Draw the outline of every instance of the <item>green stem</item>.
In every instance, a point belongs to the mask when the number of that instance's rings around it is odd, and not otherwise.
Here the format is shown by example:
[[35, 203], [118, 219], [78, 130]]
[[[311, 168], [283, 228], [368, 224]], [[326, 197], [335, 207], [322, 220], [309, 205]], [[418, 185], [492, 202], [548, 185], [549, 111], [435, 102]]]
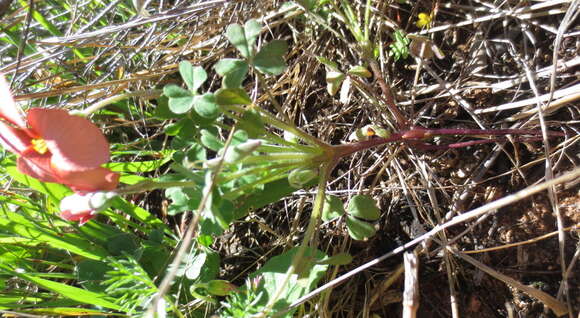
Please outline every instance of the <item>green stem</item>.
[[320, 150], [317, 148], [298, 144], [289, 142], [273, 134], [269, 134], [264, 138], [270, 142], [274, 142], [274, 144], [265, 144], [259, 147], [257, 151], [261, 152], [272, 153], [302, 152], [303, 153], [313, 153], [320, 154]]
[[300, 166], [299, 163], [294, 163], [294, 165], [289, 165], [285, 167], [278, 170], [274, 171], [269, 175], [263, 178], [259, 179], [255, 181], [238, 187], [234, 190], [223, 194], [222, 198], [231, 199], [236, 197], [244, 193], [248, 189], [250, 189], [260, 184], [264, 184], [278, 180], [282, 179], [287, 178], [287, 172], [295, 168]]
[[330, 145], [322, 141], [317, 138], [310, 135], [293, 125], [288, 124], [281, 121], [276, 118], [271, 114], [267, 111], [260, 108], [256, 106], [256, 108], [263, 116], [264, 121], [269, 124], [278, 128], [289, 132], [293, 134], [308, 143], [314, 145], [316, 145], [324, 149], [331, 147]]
[[[275, 127], [289, 132], [293, 134], [307, 143], [312, 145], [317, 146], [325, 151], [329, 150], [332, 146], [322, 141], [317, 138], [310, 135], [293, 125], [284, 122], [278, 119], [271, 113], [254, 104], [250, 105], [255, 109], [259, 111], [265, 123], [269, 124]], [[247, 110], [243, 107], [232, 105], [222, 105], [222, 109], [242, 114]], [[234, 116], [230, 114], [229, 116], [239, 119]]]
[[277, 161], [284, 160], [288, 160], [300, 162], [305, 163], [312, 162], [316, 162], [317, 155], [303, 153], [299, 152], [296, 153], [292, 152], [287, 153], [273, 153], [262, 155], [258, 155], [246, 157], [243, 161], [244, 164], [261, 163]]
[[268, 98], [276, 109], [284, 119], [287, 123], [291, 123], [290, 119], [283, 110], [281, 106], [271, 93], [268, 87], [262, 74], [258, 72], [255, 72], [257, 75], [258, 80], [261, 87], [268, 97]]
[[165, 189], [175, 187], [184, 187], [189, 188], [194, 187], [198, 185], [193, 181], [183, 181], [163, 182], [159, 182], [148, 180], [129, 186], [125, 187], [116, 191], [120, 195], [124, 195], [126, 194], [139, 193], [159, 189]]
[[302, 243], [293, 259], [292, 263], [286, 274], [284, 281], [279, 286], [274, 295], [259, 316], [260, 317], [266, 317], [269, 313], [286, 288], [289, 281], [292, 275], [297, 273], [297, 270], [304, 260], [304, 255], [308, 246], [312, 243], [316, 231], [318, 227], [324, 204], [324, 200], [327, 183], [331, 172], [336, 162], [332, 161], [321, 164], [321, 173], [317, 189], [317, 193], [315, 199], [312, 212], [310, 218]]
[[275, 169], [281, 168], [292, 167], [296, 166], [298, 162], [288, 161], [290, 162], [285, 162], [272, 165], [252, 167], [238, 171], [232, 174], [223, 177], [218, 180], [221, 183], [226, 183], [244, 176], [247, 175], [259, 174], [263, 172], [271, 171]]

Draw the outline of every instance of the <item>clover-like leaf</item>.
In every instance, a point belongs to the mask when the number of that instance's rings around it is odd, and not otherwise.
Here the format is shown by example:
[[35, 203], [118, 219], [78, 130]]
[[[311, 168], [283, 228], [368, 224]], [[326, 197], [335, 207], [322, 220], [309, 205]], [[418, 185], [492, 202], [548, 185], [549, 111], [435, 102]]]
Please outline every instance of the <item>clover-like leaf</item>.
[[237, 48], [241, 55], [246, 58], [250, 56], [250, 49], [247, 42], [244, 30], [242, 26], [238, 24], [232, 24], [227, 27], [226, 32], [226, 36], [232, 45]]
[[165, 126], [164, 129], [164, 133], [169, 136], [175, 136], [179, 133], [183, 126], [183, 122], [181, 121], [176, 121], [178, 122], [171, 123]]
[[251, 99], [244, 89], [240, 88], [222, 88], [215, 92], [216, 101], [218, 105], [248, 105], [252, 103]]
[[248, 65], [246, 61], [238, 59], [233, 59], [227, 58], [219, 61], [214, 67], [216, 71], [219, 75], [223, 77], [222, 84], [223, 88], [240, 88], [248, 72]]
[[244, 26], [244, 30], [248, 47], [253, 47], [257, 38], [261, 32], [262, 26], [262, 24], [257, 21], [258, 20], [252, 19], [246, 22]]
[[253, 46], [258, 36], [261, 31], [261, 24], [254, 20], [248, 20], [243, 28], [240, 24], [230, 24], [226, 30], [226, 36], [232, 45], [238, 49], [243, 57], [248, 58], [252, 56]]
[[214, 119], [218, 117], [219, 113], [219, 109], [216, 103], [216, 96], [212, 93], [206, 93], [199, 96], [195, 96], [194, 101], [194, 108], [197, 113], [201, 116], [205, 118], [209, 118]]
[[373, 225], [365, 221], [357, 219], [351, 216], [347, 216], [346, 223], [349, 235], [356, 240], [362, 240], [373, 236], [376, 234], [376, 230]]
[[243, 129], [238, 125], [239, 129], [235, 131], [231, 143], [232, 146], [238, 145], [247, 141], [248, 141], [249, 137], [249, 134]]
[[380, 212], [377, 206], [375, 201], [370, 196], [364, 195], [357, 195], [352, 197], [348, 204], [347, 211], [351, 217], [352, 216], [366, 220], [373, 221], [377, 220], [380, 216]]
[[287, 51], [288, 47], [286, 41], [280, 40], [274, 40], [267, 44], [258, 52], [254, 58], [254, 64], [257, 69], [261, 72], [265, 74], [274, 75], [278, 75], [284, 72], [286, 64], [283, 58], [284, 55]]
[[165, 190], [165, 194], [171, 201], [171, 202], [168, 208], [168, 215], [176, 215], [186, 211], [194, 210], [198, 207], [201, 200], [202, 196], [201, 192], [199, 188], [189, 188], [173, 187]]
[[153, 115], [155, 117], [159, 119], [165, 120], [166, 119], [174, 119], [179, 117], [181, 116], [178, 116], [169, 109], [169, 99], [167, 96], [163, 95], [157, 99], [157, 105], [154, 110]]
[[200, 139], [202, 144], [207, 148], [216, 151], [220, 150], [224, 145], [222, 141], [217, 138], [216, 134], [210, 131], [211, 130], [207, 130], [203, 129], [205, 130], [201, 130], [201, 135]]
[[182, 61], [179, 65], [179, 71], [181, 75], [187, 86], [192, 93], [196, 93], [198, 88], [207, 80], [207, 74], [203, 68], [199, 66], [194, 66], [188, 61]]
[[326, 222], [344, 215], [345, 211], [344, 206], [342, 202], [339, 197], [331, 195], [326, 195], [325, 197], [323, 210], [322, 211], [322, 221]]
[[165, 95], [170, 98], [168, 104], [170, 111], [176, 114], [183, 114], [189, 111], [193, 106], [193, 95], [189, 91], [182, 88], [173, 84], [165, 86], [163, 90]]
[[[259, 284], [256, 289], [256, 294], [260, 295], [256, 299], [265, 304], [268, 300], [275, 299], [280, 299], [274, 303], [272, 308], [276, 311], [288, 309], [288, 305], [300, 298], [316, 287], [319, 281], [323, 278], [327, 271], [328, 266], [317, 264], [326, 256], [323, 252], [307, 246], [304, 252], [303, 261], [298, 264], [295, 262], [299, 247], [294, 247], [289, 250], [271, 258], [258, 270], [250, 275], [251, 279], [259, 278]], [[294, 270], [295, 273], [301, 273], [292, 275], [287, 288], [280, 289], [280, 282], [287, 280], [289, 270]], [[278, 317], [295, 317], [294, 312], [296, 307]], [[251, 315], [243, 315], [248, 317]], [[252, 304], [249, 306], [256, 306]]]
[[187, 90], [174, 84], [169, 84], [164, 87], [163, 90], [164, 95], [168, 97], [169, 98], [177, 98], [187, 96], [192, 96], [192, 94]]

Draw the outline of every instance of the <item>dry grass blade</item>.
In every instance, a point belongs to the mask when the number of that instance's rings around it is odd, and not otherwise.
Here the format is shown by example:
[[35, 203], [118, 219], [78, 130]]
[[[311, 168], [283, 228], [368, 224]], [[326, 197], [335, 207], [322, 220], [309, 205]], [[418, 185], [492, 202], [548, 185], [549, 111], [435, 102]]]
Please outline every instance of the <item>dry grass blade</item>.
[[403, 303], [403, 318], [415, 318], [419, 307], [420, 292], [419, 281], [419, 261], [418, 254], [414, 252], [407, 252], [403, 254], [405, 273], [405, 284], [402, 303]]
[[569, 312], [566, 303], [562, 302], [542, 291], [525, 285], [512, 278], [498, 272], [486, 265], [463, 253], [452, 247], [447, 247], [447, 249], [457, 256], [471, 264], [482, 271], [507, 284], [524, 292], [533, 297], [538, 299], [549, 308], [558, 316], [562, 316]]

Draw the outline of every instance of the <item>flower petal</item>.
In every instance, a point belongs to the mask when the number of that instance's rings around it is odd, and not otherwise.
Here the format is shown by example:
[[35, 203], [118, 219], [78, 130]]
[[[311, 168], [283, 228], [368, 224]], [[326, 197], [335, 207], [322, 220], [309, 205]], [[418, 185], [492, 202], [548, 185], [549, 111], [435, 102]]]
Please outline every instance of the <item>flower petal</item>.
[[6, 149], [16, 154], [20, 154], [26, 150], [30, 146], [31, 142], [31, 137], [27, 134], [25, 130], [13, 127], [8, 125], [1, 121], [0, 122], [0, 144]]
[[20, 110], [17, 106], [13, 99], [12, 95], [10, 91], [8, 83], [2, 74], [0, 74], [0, 117], [21, 128], [26, 128], [26, 124]]
[[78, 221], [80, 226], [87, 222], [91, 219], [95, 217], [97, 213], [96, 213], [89, 207], [89, 203], [92, 193], [90, 193], [85, 195], [75, 194], [66, 197], [61, 200], [60, 207], [61, 212], [60, 215], [61, 218], [68, 221]]
[[92, 210], [90, 206], [90, 199], [93, 193], [81, 194], [76, 193], [66, 197], [61, 200], [60, 205], [60, 209], [63, 213], [66, 211], [71, 215], [76, 215], [86, 213], [87, 211], [89, 212]]
[[45, 140], [49, 150], [52, 154], [52, 164], [60, 170], [77, 171], [87, 170], [96, 168], [109, 160], [109, 145], [99, 128], [86, 119], [78, 116], [70, 115], [67, 111], [58, 109], [43, 109], [35, 108], [28, 111], [28, 122], [32, 130]]
[[50, 157], [48, 154], [42, 155], [35, 152], [31, 151], [22, 156], [17, 159], [17, 169], [22, 173], [37, 179], [43, 182], [48, 182], [59, 183], [59, 182], [51, 168]]
[[59, 181], [58, 182], [68, 186], [75, 191], [85, 192], [106, 191], [114, 190], [118, 184], [120, 175], [106, 168], [101, 167], [84, 171], [69, 171], [57, 169], [53, 165], [53, 169], [58, 177]]
[[89, 212], [84, 213], [80, 214], [72, 214], [68, 211], [62, 211], [60, 215], [61, 218], [68, 221], [78, 221], [80, 226], [84, 224], [96, 216], [96, 214], [92, 214]]

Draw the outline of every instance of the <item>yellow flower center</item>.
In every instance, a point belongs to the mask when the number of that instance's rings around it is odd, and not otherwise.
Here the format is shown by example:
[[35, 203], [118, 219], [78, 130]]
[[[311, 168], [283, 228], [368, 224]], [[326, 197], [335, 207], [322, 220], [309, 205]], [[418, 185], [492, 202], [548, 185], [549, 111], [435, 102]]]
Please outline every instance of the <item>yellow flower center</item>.
[[40, 154], [45, 154], [48, 150], [47, 144], [46, 143], [44, 139], [38, 138], [40, 139], [34, 139], [31, 141], [32, 147], [34, 150]]

